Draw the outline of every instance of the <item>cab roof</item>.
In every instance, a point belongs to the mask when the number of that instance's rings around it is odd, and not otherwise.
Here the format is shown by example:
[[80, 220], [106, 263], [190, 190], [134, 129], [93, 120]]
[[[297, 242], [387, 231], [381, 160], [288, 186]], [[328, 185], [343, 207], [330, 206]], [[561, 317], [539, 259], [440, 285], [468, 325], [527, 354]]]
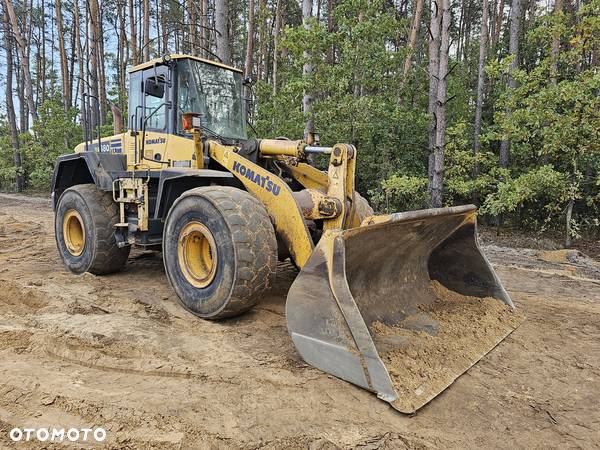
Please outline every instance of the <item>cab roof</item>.
[[[241, 70], [218, 62], [209, 60], [195, 56], [183, 54], [171, 54], [167, 56], [172, 60], [181, 59], [190, 59], [203, 62], [208, 64], [230, 70], [239, 73], [243, 73]], [[135, 72], [141, 70], [151, 67], [156, 63], [161, 64], [165, 62], [164, 56], [159, 58], [156, 58], [133, 67], [128, 70], [129, 73]]]

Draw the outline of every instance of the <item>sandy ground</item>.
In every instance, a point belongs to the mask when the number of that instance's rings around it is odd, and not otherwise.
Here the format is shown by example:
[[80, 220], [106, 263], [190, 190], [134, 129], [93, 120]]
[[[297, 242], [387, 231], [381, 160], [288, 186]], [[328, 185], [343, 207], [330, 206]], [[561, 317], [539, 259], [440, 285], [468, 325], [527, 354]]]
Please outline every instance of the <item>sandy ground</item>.
[[295, 351], [286, 330], [284, 311], [285, 294], [296, 273], [290, 265], [281, 264], [275, 289], [255, 310], [239, 318], [217, 323], [198, 320], [180, 307], [165, 278], [160, 254], [134, 252], [124, 273], [99, 278], [88, 274], [77, 277], [63, 270], [54, 245], [52, 212], [48, 200], [0, 194], [0, 448], [12, 445], [7, 432], [14, 427], [104, 427], [109, 435], [103, 446], [115, 448], [166, 448], [323, 449], [346, 448], [373, 449], [432, 448], [600, 448], [600, 265], [582, 255], [488, 246], [486, 250], [517, 306], [528, 319], [508, 338], [444, 392], [413, 416], [402, 415], [369, 393], [306, 365]]

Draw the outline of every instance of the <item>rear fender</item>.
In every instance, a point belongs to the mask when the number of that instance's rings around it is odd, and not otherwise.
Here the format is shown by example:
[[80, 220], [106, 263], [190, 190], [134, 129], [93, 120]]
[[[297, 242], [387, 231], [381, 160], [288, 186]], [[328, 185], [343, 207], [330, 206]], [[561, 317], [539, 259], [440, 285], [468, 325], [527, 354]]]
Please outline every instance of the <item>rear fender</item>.
[[112, 182], [115, 177], [114, 173], [122, 172], [126, 170], [126, 156], [106, 153], [88, 152], [79, 152], [60, 156], [57, 158], [52, 179], [51, 191], [53, 208], [55, 207], [59, 197], [68, 188], [78, 184], [93, 183], [102, 191], [112, 191]]

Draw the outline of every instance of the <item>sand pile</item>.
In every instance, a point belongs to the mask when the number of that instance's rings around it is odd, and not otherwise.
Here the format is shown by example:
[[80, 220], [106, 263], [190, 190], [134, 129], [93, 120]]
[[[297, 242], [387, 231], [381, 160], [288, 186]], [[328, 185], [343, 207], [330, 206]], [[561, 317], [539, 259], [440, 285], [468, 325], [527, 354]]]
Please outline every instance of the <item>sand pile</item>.
[[437, 322], [438, 332], [433, 335], [424, 331], [410, 330], [401, 322], [391, 327], [380, 322], [374, 322], [370, 328], [376, 340], [394, 337], [399, 344], [390, 350], [380, 351], [380, 355], [388, 370], [395, 388], [400, 397], [393, 405], [401, 411], [411, 411], [423, 405], [453, 382], [456, 378], [470, 367], [522, 322], [522, 316], [500, 301], [492, 298], [482, 298], [465, 296], [449, 290], [436, 281], [432, 281], [430, 287], [437, 299], [433, 304], [420, 306], [422, 313]]

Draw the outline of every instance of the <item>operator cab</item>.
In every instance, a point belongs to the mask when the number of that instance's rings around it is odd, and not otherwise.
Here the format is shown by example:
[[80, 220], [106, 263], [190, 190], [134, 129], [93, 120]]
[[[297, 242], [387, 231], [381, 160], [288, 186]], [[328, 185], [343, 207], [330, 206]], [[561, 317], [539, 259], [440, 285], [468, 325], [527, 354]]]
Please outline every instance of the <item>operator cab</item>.
[[182, 114], [193, 113], [199, 115], [203, 133], [209, 136], [237, 141], [247, 139], [246, 117], [243, 80], [243, 76], [240, 70], [218, 63], [187, 55], [170, 55], [133, 67], [130, 71], [129, 122], [129, 131], [142, 133], [144, 131], [151, 134], [150, 143], [161, 143], [161, 137], [155, 134], [178, 135], [184, 137], [191, 136], [182, 128]]

